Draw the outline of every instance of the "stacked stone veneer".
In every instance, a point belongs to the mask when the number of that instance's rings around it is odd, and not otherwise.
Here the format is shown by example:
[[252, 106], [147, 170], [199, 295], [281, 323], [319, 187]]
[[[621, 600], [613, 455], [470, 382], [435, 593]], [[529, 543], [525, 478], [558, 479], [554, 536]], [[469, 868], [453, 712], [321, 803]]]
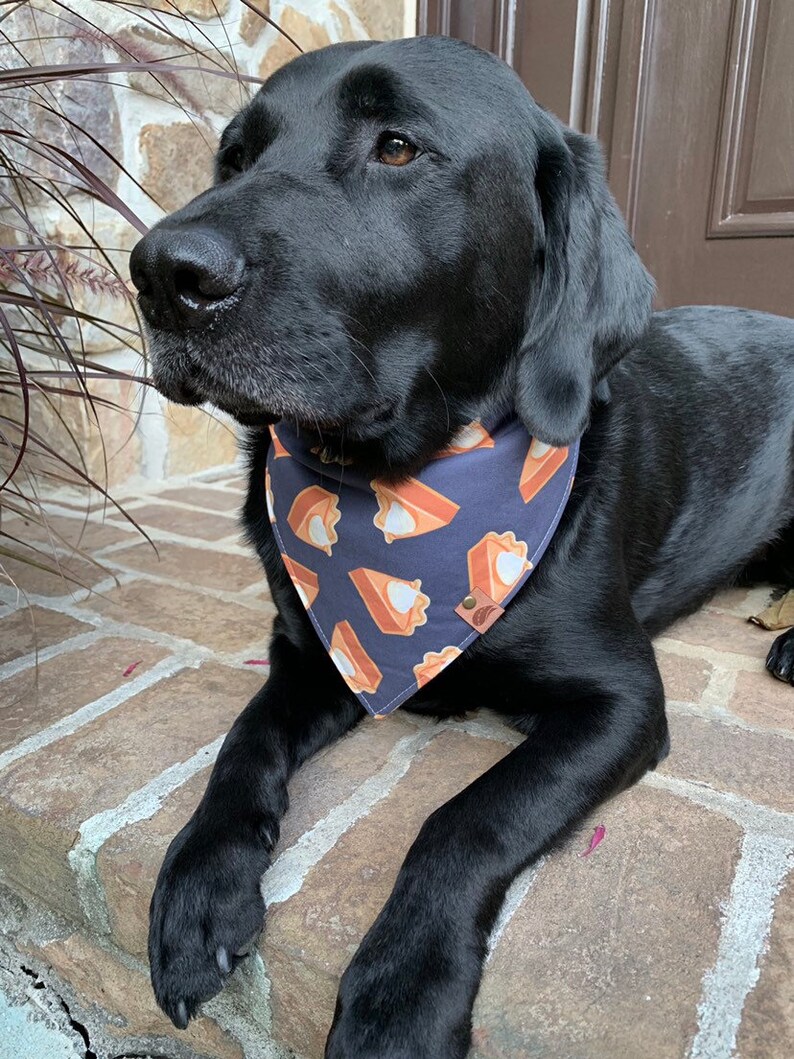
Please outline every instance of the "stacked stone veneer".
[[[264, 78], [298, 54], [296, 48], [240, 0], [145, 0], [126, 3], [103, 0], [73, 0], [65, 5], [43, 0], [23, 4], [2, 22], [6, 41], [0, 40], [0, 67], [19, 66], [21, 52], [31, 64], [153, 61], [161, 59], [190, 69], [177, 73], [131, 72], [48, 84], [43, 96], [73, 122], [85, 126], [122, 166], [116, 165], [86, 137], [35, 104], [43, 95], [40, 86], [0, 94], [3, 121], [78, 155], [147, 225], [182, 205], [211, 183], [213, 153], [224, 125], [258, 87], [216, 71]], [[103, 479], [107, 457], [109, 485], [144, 477], [155, 480], [229, 462], [236, 448], [233, 426], [198, 410], [164, 406], [157, 394], [126, 383], [94, 382], [93, 390], [122, 408], [122, 412], [99, 407], [97, 422], [91, 412], [74, 401], [63, 401], [58, 411], [79, 440], [89, 471]], [[257, 7], [280, 25], [306, 51], [337, 41], [401, 36], [411, 25], [412, 4], [396, 0], [257, 0]], [[36, 214], [41, 228], [61, 247], [84, 247], [87, 241], [79, 223], [87, 225], [126, 276], [128, 253], [139, 236], [134, 226], [77, 190], [64, 189], [79, 221], [43, 195]], [[109, 285], [75, 281], [70, 292], [78, 309], [96, 310], [119, 324], [135, 327], [132, 304]], [[83, 336], [89, 357], [140, 374], [142, 365], [135, 340], [133, 350], [121, 344], [130, 334], [85, 327]], [[57, 415], [37, 399], [34, 408], [35, 426], [75, 461], [77, 453]], [[67, 249], [61, 252], [61, 263], [86, 264]], [[63, 178], [64, 172], [37, 159], [51, 177]], [[16, 219], [0, 211], [0, 228]], [[98, 254], [89, 254], [97, 263], [97, 277], [103, 279]], [[4, 241], [16, 237], [8, 227], [1, 232]], [[45, 285], [44, 293], [59, 294], [58, 287]], [[76, 332], [63, 320], [78, 349]]]

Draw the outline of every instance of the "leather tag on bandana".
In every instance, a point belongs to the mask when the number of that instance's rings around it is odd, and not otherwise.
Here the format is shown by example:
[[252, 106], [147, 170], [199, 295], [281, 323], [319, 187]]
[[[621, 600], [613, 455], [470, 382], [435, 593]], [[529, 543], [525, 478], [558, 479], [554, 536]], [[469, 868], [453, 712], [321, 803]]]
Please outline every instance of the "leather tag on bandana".
[[504, 612], [504, 608], [499, 605], [479, 588], [474, 588], [461, 602], [458, 606], [454, 608], [456, 613], [469, 625], [479, 633], [484, 632], [492, 626]]

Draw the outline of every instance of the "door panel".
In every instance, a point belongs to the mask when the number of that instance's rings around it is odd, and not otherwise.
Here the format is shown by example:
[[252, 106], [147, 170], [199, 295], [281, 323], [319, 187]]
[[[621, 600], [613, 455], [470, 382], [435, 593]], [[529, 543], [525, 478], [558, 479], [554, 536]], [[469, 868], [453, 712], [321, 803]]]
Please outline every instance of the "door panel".
[[[635, 83], [617, 94], [609, 168], [626, 213], [637, 248], [657, 282], [659, 305], [694, 303], [736, 304], [794, 315], [794, 76], [785, 52], [794, 38], [794, 7], [789, 0], [708, 0], [694, 5], [688, 0], [638, 0], [625, 6], [624, 18], [642, 11], [642, 28], [628, 45], [640, 54]], [[621, 56], [621, 65], [632, 64], [631, 54]]]
[[513, 64], [535, 96], [563, 119], [598, 135], [605, 147], [611, 187], [625, 215], [640, 254], [657, 281], [659, 306], [694, 303], [736, 304], [794, 316], [794, 1], [786, 0], [528, 0], [420, 0], [420, 30], [452, 33], [494, 50]]
[[709, 235], [713, 237], [757, 236], [794, 234], [794, 52], [794, 10], [789, 0], [745, 1], [734, 5], [734, 21], [722, 107], [722, 124]]
[[418, 32], [452, 36], [477, 45], [498, 55], [513, 66], [528, 86], [537, 100], [567, 121], [577, 117], [571, 113], [574, 70], [577, 54], [577, 19], [581, 0], [533, 0], [529, 3], [512, 0], [420, 0], [418, 11]]

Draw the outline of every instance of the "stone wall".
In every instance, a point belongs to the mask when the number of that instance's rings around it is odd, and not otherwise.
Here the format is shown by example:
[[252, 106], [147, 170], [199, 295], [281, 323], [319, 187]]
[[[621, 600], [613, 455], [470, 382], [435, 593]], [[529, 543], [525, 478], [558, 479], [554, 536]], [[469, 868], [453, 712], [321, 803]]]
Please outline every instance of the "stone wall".
[[[3, 25], [7, 40], [0, 47], [0, 67], [18, 65], [18, 50], [36, 64], [151, 61], [164, 58], [191, 70], [157, 75], [144, 71], [59, 83], [47, 87], [57, 107], [72, 121], [85, 127], [121, 164], [114, 164], [88, 136], [75, 139], [74, 126], [57, 120], [33, 101], [32, 88], [0, 100], [5, 116], [79, 155], [147, 225], [204, 190], [211, 179], [213, 152], [223, 126], [258, 86], [217, 74], [219, 70], [265, 78], [297, 54], [295, 47], [240, 0], [72, 0], [67, 6], [46, 1], [22, 5]], [[69, 431], [81, 441], [91, 474], [106, 475], [110, 486], [141, 478], [158, 479], [234, 462], [236, 449], [232, 424], [199, 410], [163, 406], [157, 393], [111, 381], [92, 382], [95, 392], [127, 410], [100, 409], [101, 438], [96, 419], [78, 402], [62, 402], [57, 411], [41, 409], [41, 425], [55, 445], [70, 446]], [[395, 38], [413, 30], [415, 0], [256, 0], [256, 5], [307, 51], [341, 40]], [[83, 193], [69, 190], [69, 212], [42, 199], [38, 219], [66, 255], [86, 241], [80, 225], [87, 225], [126, 275], [127, 255], [139, 236], [134, 227], [113, 211], [101, 209]], [[112, 321], [135, 327], [133, 307], [121, 291], [76, 279], [71, 293], [78, 308], [100, 310]], [[86, 352], [95, 360], [140, 374], [143, 368], [135, 341], [125, 348], [117, 334], [86, 327], [84, 335]]]

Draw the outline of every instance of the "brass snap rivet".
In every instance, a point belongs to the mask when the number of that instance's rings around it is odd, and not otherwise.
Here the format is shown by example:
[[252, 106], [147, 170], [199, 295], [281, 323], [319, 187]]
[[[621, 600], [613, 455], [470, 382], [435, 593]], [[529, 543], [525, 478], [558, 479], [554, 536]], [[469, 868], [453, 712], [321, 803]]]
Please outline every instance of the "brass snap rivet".
[[476, 600], [474, 596], [468, 595], [463, 599], [462, 604], [463, 608], [469, 610], [473, 609], [476, 605]]

